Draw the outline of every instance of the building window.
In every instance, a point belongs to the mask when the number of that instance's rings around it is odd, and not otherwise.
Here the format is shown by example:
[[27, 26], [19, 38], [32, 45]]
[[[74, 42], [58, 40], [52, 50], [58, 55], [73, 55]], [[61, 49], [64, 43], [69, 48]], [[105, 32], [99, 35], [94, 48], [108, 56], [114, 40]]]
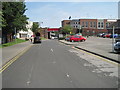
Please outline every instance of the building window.
[[84, 22], [82, 22], [82, 27], [84, 27]]
[[101, 22], [101, 26], [103, 29], [104, 25], [103, 22]]
[[110, 27], [109, 26], [109, 23], [106, 23], [106, 28]]
[[94, 22], [94, 27], [96, 27], [96, 22]]
[[86, 27], [88, 27], [88, 22], [86, 22]]
[[77, 21], [76, 24], [78, 24]]
[[80, 25], [80, 22], [79, 23]]
[[92, 27], [92, 22], [90, 22], [90, 27]]
[[98, 22], [98, 26], [100, 29], [100, 22]]

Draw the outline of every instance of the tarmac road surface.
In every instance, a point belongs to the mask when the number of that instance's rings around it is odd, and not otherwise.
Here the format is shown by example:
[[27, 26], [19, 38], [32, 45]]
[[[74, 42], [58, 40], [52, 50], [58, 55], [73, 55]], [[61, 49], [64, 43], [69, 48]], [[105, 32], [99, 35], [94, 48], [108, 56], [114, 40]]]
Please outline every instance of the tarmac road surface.
[[31, 47], [26, 53], [19, 58], [2, 73], [3, 77], [2, 75], [3, 88], [118, 88], [117, 80], [108, 76], [104, 76], [101, 72], [101, 74], [92, 72], [91, 70], [96, 67], [86, 67], [85, 68], [84, 63], [88, 62], [78, 56], [74, 53], [70, 52], [71, 48], [70, 46], [67, 46], [58, 42], [57, 40], [48, 40], [44, 41], [40, 44], [36, 44]]

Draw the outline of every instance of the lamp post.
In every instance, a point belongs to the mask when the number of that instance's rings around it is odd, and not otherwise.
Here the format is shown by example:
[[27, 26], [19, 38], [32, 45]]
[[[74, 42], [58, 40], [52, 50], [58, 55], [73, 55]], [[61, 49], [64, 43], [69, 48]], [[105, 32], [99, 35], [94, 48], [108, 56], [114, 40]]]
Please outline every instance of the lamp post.
[[115, 26], [113, 26], [113, 33], [112, 44], [112, 52], [114, 52], [114, 41], [115, 43], [114, 32]]
[[[115, 32], [115, 30], [114, 32], [115, 27], [113, 23], [112, 30], [112, 52], [114, 52], [114, 46], [115, 40], [114, 36]], [[111, 20], [107, 20], [107, 22], [113, 22], [114, 23], [118, 21], [113, 19]]]
[[[81, 25], [78, 26], [79, 33], [80, 35]], [[82, 34], [82, 33], [81, 32], [81, 34]]]

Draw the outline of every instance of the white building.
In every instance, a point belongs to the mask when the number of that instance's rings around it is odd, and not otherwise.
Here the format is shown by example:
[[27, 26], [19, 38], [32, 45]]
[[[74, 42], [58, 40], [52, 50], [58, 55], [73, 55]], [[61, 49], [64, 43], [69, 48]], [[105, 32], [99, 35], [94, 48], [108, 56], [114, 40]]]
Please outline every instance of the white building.
[[29, 21], [28, 20], [28, 25], [27, 23], [26, 27], [28, 31], [24, 31], [22, 30], [18, 32], [20, 33], [17, 33], [17, 38], [26, 39], [24, 38], [28, 39], [33, 35], [32, 28], [33, 22]]

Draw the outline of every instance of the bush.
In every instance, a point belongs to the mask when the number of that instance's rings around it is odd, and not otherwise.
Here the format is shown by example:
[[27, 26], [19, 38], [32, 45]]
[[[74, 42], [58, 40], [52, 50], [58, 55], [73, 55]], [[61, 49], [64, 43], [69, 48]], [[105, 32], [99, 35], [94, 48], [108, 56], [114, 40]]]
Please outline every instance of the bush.
[[66, 37], [61, 37], [57, 40], [64, 40], [65, 38]]

